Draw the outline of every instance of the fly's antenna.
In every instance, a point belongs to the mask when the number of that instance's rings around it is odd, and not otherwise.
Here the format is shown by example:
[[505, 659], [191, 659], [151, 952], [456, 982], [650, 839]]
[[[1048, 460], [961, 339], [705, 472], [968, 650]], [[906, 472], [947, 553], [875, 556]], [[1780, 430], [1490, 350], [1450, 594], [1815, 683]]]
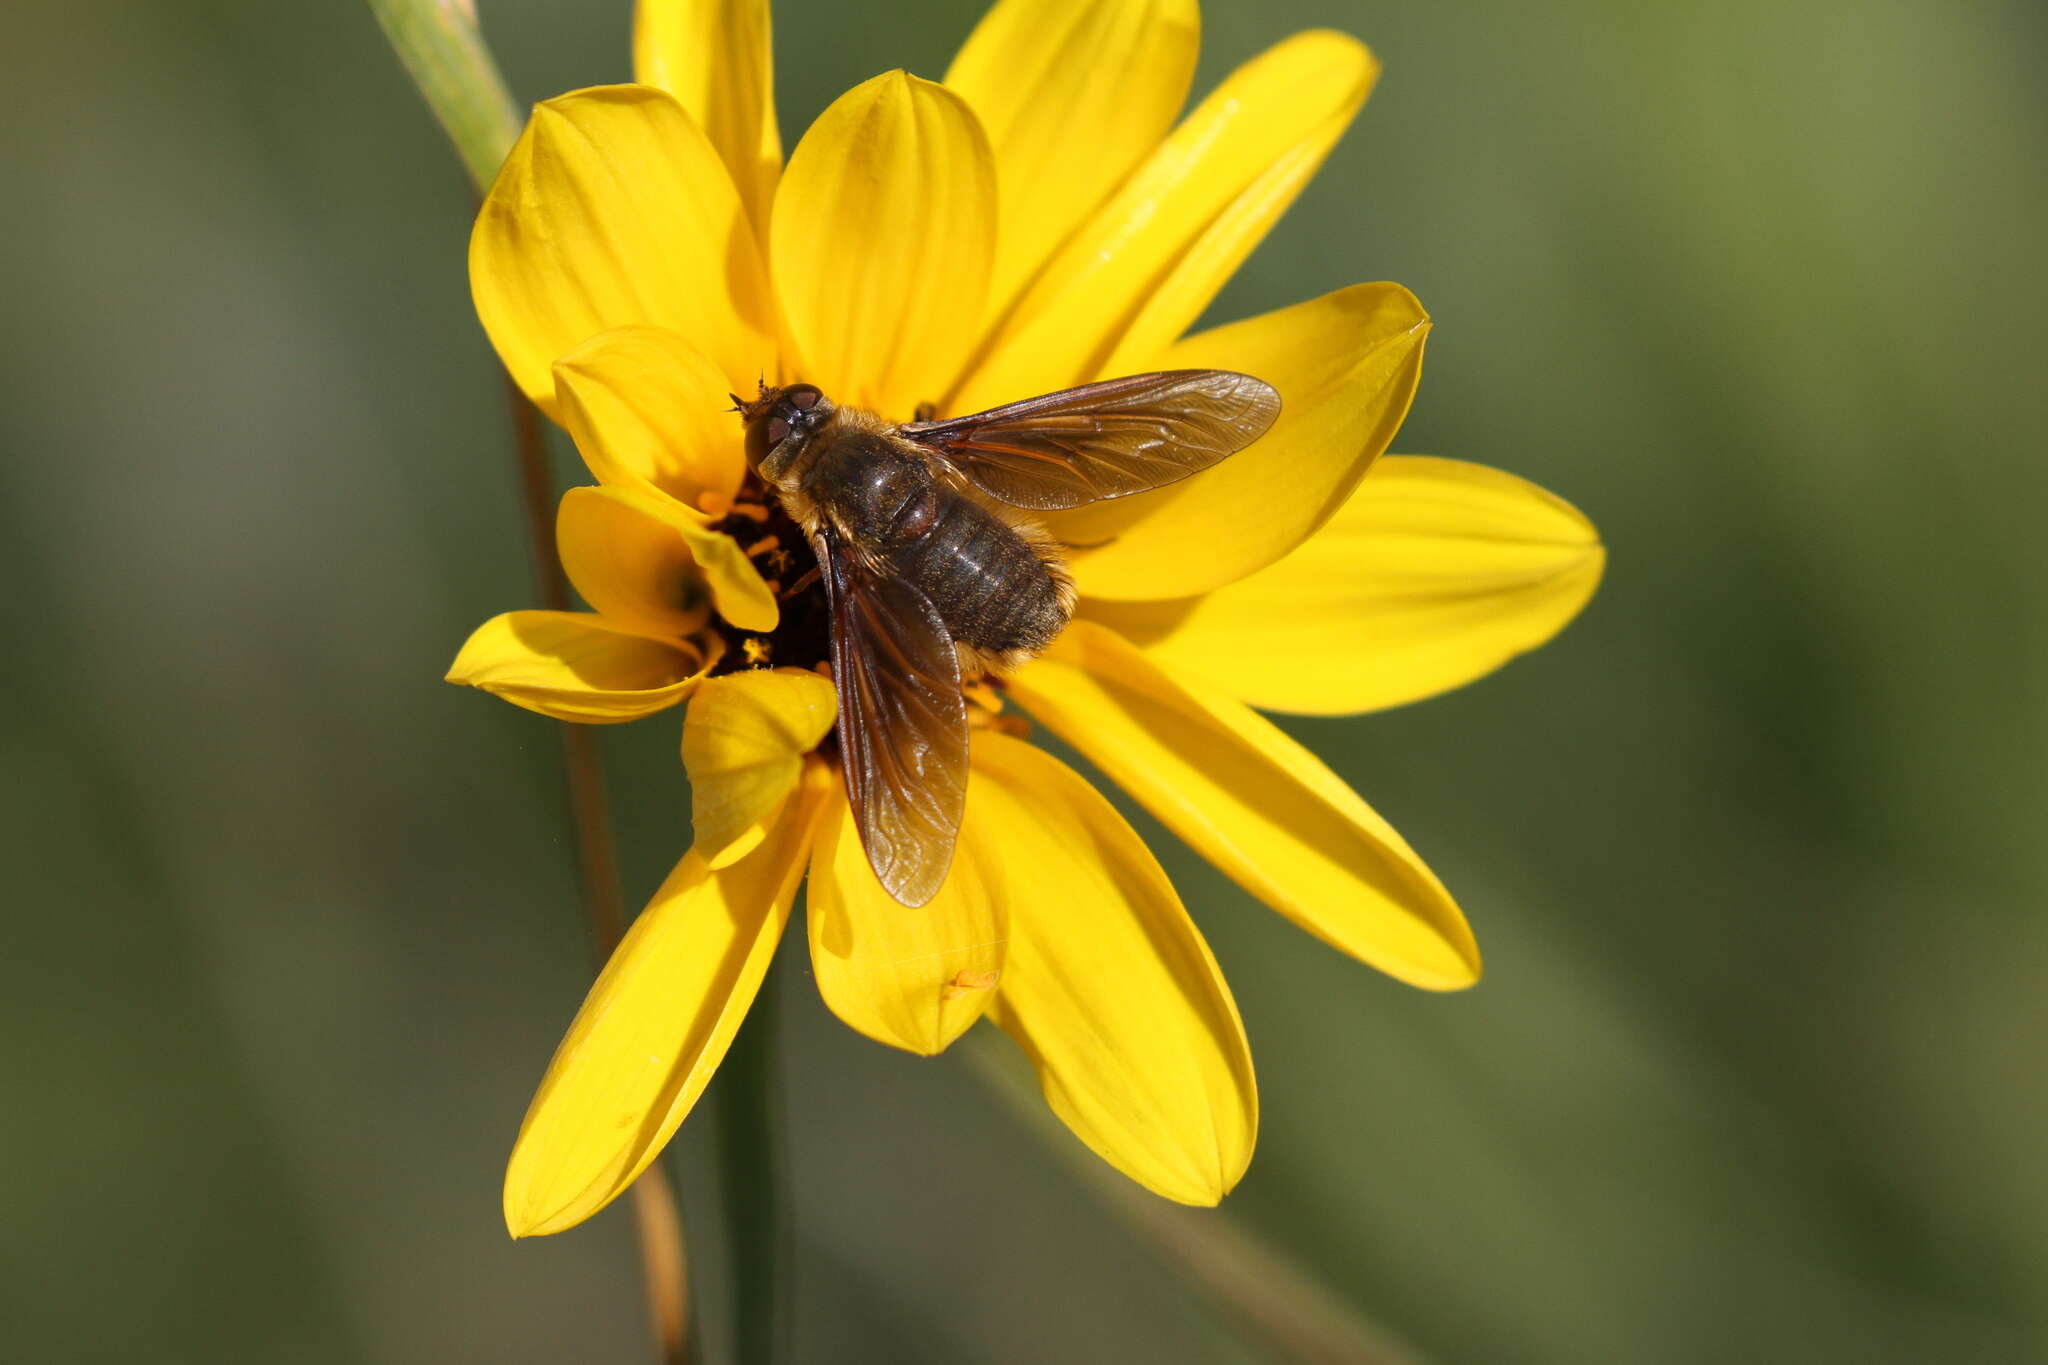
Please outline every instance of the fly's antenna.
[[760, 392], [760, 396], [751, 401], [742, 399], [736, 394], [729, 393], [728, 397], [732, 399], [734, 406], [731, 410], [737, 412], [742, 418], [743, 422], [751, 422], [770, 409], [783, 390], [770, 388], [763, 383]]

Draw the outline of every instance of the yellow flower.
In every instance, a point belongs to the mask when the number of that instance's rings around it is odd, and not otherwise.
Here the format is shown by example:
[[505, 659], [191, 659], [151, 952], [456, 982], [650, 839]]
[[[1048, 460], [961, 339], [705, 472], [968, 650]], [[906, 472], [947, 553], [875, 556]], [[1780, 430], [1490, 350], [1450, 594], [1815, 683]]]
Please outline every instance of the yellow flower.
[[568, 493], [559, 520], [564, 565], [594, 613], [510, 613], [473, 635], [449, 676], [568, 721], [625, 721], [681, 701], [697, 839], [604, 969], [540, 1085], [510, 1163], [504, 1207], [515, 1236], [560, 1231], [604, 1207], [652, 1161], [702, 1092], [757, 990], [808, 870], [811, 961], [825, 1002], [860, 1033], [919, 1054], [937, 1054], [985, 1013], [1021, 1046], [1059, 1116], [1104, 1159], [1166, 1198], [1213, 1204], [1241, 1177], [1254, 1145], [1258, 1106], [1244, 1030], [1216, 962], [1147, 848], [1089, 783], [982, 708], [956, 861], [937, 899], [913, 911], [889, 899], [865, 863], [835, 768], [815, 751], [834, 722], [802, 547], [746, 474], [727, 391], [802, 378], [844, 402], [907, 420], [922, 402], [955, 414], [1107, 376], [1174, 367], [1242, 370], [1281, 390], [1283, 416], [1258, 444], [1182, 484], [1051, 517], [1083, 597], [1076, 621], [1046, 655], [1002, 682], [1007, 694], [1266, 904], [1339, 949], [1418, 987], [1455, 990], [1478, 979], [1479, 954], [1459, 908], [1403, 839], [1319, 760], [1250, 708], [1341, 715], [1407, 702], [1467, 682], [1554, 635], [1594, 591], [1604, 552], [1576, 510], [1512, 476], [1453, 461], [1381, 456], [1414, 394], [1429, 319], [1406, 289], [1368, 284], [1191, 336], [1182, 335], [1314, 172], [1373, 87], [1378, 63], [1349, 36], [1303, 32], [1245, 64], [1176, 124], [1195, 64], [1195, 0], [1001, 0], [937, 85], [897, 71], [856, 86], [822, 114], [783, 166], [773, 109], [766, 0], [643, 0], [636, 29], [636, 85], [581, 90], [540, 104], [480, 212], [470, 258], [478, 314], [523, 390], [569, 430], [601, 487]]

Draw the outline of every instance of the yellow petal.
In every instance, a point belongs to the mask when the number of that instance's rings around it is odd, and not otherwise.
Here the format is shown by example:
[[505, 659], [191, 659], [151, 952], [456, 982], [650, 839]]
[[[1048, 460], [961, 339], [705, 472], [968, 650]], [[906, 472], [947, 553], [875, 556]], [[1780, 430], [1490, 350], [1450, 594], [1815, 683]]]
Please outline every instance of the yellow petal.
[[907, 420], [919, 403], [940, 399], [979, 329], [995, 239], [995, 179], [987, 139], [964, 101], [941, 86], [895, 71], [873, 78], [840, 97], [816, 120], [794, 152], [777, 193], [768, 254], [794, 351], [788, 373], [818, 385], [834, 398]]
[[750, 385], [774, 360], [772, 305], [754, 236], [726, 170], [697, 124], [670, 95], [647, 86], [613, 86], [577, 91], [539, 104], [486, 198], [470, 242], [470, 275], [478, 315], [507, 369], [536, 404], [555, 415], [554, 360], [612, 327], [641, 324], [665, 327], [687, 336], [726, 374], [729, 388]]
[[559, 504], [556, 529], [558, 552], [565, 571], [578, 593], [612, 625], [650, 635], [682, 638], [704, 627], [711, 615], [710, 595], [687, 542], [664, 520], [634, 501], [647, 495], [597, 487], [570, 488]]
[[659, 494], [628, 487], [584, 487], [567, 490], [558, 509], [557, 542], [565, 572], [584, 599], [615, 623], [644, 632], [675, 636], [699, 629], [707, 615], [706, 599], [720, 616], [747, 631], [771, 631], [780, 619], [776, 600], [736, 539], [712, 529], [702, 515]]
[[979, 809], [1006, 847], [1022, 889], [1013, 901], [1006, 964], [989, 1013], [1033, 1062], [1051, 1108], [1093, 1151], [1148, 1189], [1181, 1203], [1212, 1205], [1234, 1186], [1250, 1160], [1259, 1120], [1251, 1057], [1233, 999], [1213, 956], [1148, 849], [1110, 805], [1073, 771], [1040, 750], [998, 734], [977, 735], [969, 812]]
[[710, 663], [693, 644], [653, 639], [614, 628], [592, 613], [519, 610], [492, 618], [471, 634], [446, 676], [447, 681], [480, 688], [524, 708], [562, 720], [590, 723], [610, 723], [637, 719], [682, 701], [697, 687]]
[[1375, 58], [1357, 41], [1332, 31], [1310, 31], [1284, 41], [1231, 74], [1050, 260], [999, 330], [998, 339], [946, 410], [963, 413], [1106, 376], [1143, 371], [1194, 320], [1306, 184], [1366, 98], [1379, 71]]
[[1605, 554], [1593, 525], [1570, 504], [1515, 476], [1479, 465], [1424, 457], [1386, 456], [1378, 462], [1332, 521], [1276, 565], [1202, 597], [1174, 601], [1085, 603], [1085, 613], [1130, 638], [1165, 668], [1202, 678], [1241, 700], [1268, 710], [1327, 715], [1348, 714], [1416, 701], [1470, 682], [1555, 636], [1590, 599], [1601, 577]]
[[1333, 515], [1393, 438], [1407, 412], [1419, 379], [1429, 320], [1414, 296], [1396, 284], [1357, 285], [1305, 303], [1200, 333], [1169, 349], [1152, 368], [1221, 368], [1257, 375], [1281, 390], [1283, 409], [1274, 427], [1254, 445], [1193, 477], [1159, 490], [1047, 517], [1056, 536], [1084, 548], [1072, 556], [1071, 568], [1084, 597], [1123, 599], [1182, 598], [1222, 587], [1283, 558]]
[[871, 869], [844, 794], [821, 817], [807, 911], [812, 964], [822, 997], [843, 1022], [872, 1039], [922, 1055], [936, 1055], [981, 1017], [1003, 970], [1009, 902], [1025, 888], [1014, 886], [1005, 871], [1018, 852], [1004, 840], [1003, 792], [973, 785], [947, 879], [933, 900], [915, 910], [903, 906], [884, 890]]
[[742, 428], [731, 412], [726, 376], [684, 337], [661, 328], [627, 327], [604, 332], [568, 352], [553, 365], [557, 411], [593, 476], [603, 483], [660, 492], [692, 507], [729, 504], [743, 477]]
[[1049, 653], [1009, 680], [1016, 698], [1220, 869], [1289, 919], [1341, 950], [1413, 985], [1436, 990], [1468, 987], [1480, 974], [1479, 952], [1461, 912], [1435, 876], [1393, 829], [1311, 753], [1248, 708], [1199, 685], [1172, 679], [1114, 632], [1090, 622], [1075, 622]]
[[1196, 0], [1002, 0], [985, 15], [946, 73], [945, 84], [965, 99], [979, 117], [993, 147], [1002, 212], [990, 302], [996, 309], [1009, 300], [1055, 249], [1163, 138], [1186, 98], [1200, 43]]
[[781, 162], [781, 144], [774, 102], [769, 0], [639, 0], [632, 44], [636, 81], [668, 90], [698, 122], [726, 165], [758, 233], [764, 230]]
[[770, 825], [800, 777], [805, 755], [817, 747], [831, 728], [836, 714], [834, 684], [818, 674], [802, 670], [780, 669], [736, 673], [707, 680], [697, 691], [685, 715], [681, 752], [691, 786], [694, 847], [715, 869], [732, 861], [731, 851]]
[[[506, 1173], [503, 1210], [513, 1237], [556, 1233], [589, 1218], [629, 1186], [672, 1136], [717, 1068], [758, 989], [789, 915], [804, 866], [816, 805], [814, 794], [798, 800], [755, 854], [724, 871], [712, 871], [694, 850], [685, 856], [623, 939], [590, 992], [552, 1060], [526, 1115]], [[823, 776], [805, 791], [823, 793]]]

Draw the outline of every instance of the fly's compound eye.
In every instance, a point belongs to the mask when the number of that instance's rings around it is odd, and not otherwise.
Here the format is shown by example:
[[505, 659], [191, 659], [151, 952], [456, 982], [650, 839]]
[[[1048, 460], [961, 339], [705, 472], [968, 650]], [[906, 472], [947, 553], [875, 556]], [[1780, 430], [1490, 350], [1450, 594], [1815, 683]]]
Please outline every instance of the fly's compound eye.
[[784, 475], [789, 465], [799, 457], [809, 435], [833, 418], [834, 406], [817, 386], [799, 383], [783, 389], [764, 389], [761, 398], [751, 405], [741, 405], [747, 419], [745, 443], [746, 456], [750, 465], [772, 481]]

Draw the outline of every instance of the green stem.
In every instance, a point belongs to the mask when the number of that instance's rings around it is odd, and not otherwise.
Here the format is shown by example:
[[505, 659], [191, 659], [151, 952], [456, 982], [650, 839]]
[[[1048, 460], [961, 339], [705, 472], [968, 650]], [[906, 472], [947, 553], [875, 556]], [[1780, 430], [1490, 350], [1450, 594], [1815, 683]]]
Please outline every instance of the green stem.
[[456, 149], [478, 193], [487, 191], [524, 121], [480, 33], [472, 0], [368, 0], [369, 5], [401, 60]]
[[742, 1365], [775, 1365], [782, 1347], [784, 1287], [788, 1264], [788, 1213], [781, 1194], [780, 1086], [777, 1059], [779, 973], [771, 968], [719, 1072], [717, 1127], [721, 1189], [731, 1254], [735, 1358]]

